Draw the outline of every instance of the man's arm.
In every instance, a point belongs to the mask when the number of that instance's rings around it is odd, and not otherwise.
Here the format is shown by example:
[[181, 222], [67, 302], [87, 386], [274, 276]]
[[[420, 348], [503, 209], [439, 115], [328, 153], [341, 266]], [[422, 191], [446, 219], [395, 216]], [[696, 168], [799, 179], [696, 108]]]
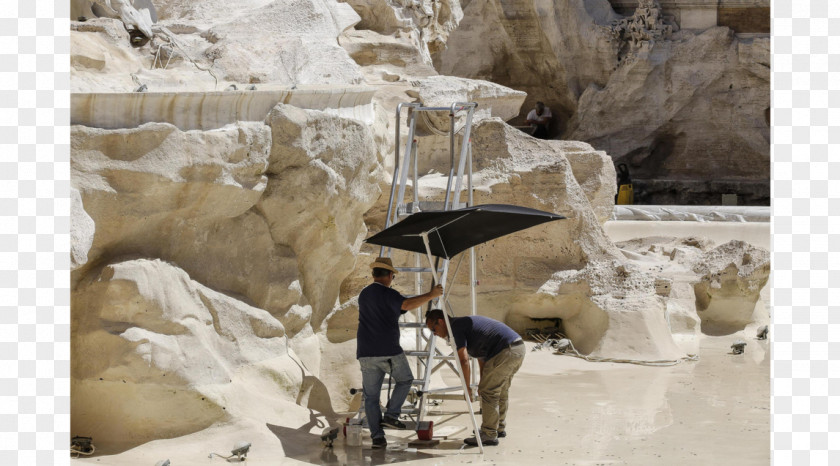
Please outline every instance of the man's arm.
[[546, 107], [543, 112], [539, 119], [541, 125], [542, 124], [547, 124], [550, 120], [552, 118], [552, 114], [549, 108]]
[[402, 310], [408, 310], [417, 308], [425, 304], [433, 299], [442, 295], [443, 291], [442, 285], [435, 285], [430, 292], [410, 298], [405, 299], [402, 304], [401, 307]]
[[473, 401], [472, 390], [470, 389], [471, 381], [471, 374], [470, 370], [469, 357], [466, 347], [462, 347], [457, 350], [457, 353], [466, 384], [470, 400]]

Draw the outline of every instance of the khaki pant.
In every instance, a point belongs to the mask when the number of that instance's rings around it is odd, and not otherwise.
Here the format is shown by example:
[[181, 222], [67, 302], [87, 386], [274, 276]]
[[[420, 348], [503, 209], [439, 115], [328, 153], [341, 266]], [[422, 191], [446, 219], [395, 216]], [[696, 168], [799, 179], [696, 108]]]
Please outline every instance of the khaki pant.
[[480, 393], [482, 416], [481, 435], [483, 439], [497, 439], [498, 432], [505, 431], [505, 419], [508, 406], [508, 392], [513, 376], [520, 368], [526, 352], [524, 343], [503, 350], [485, 363], [478, 387]]

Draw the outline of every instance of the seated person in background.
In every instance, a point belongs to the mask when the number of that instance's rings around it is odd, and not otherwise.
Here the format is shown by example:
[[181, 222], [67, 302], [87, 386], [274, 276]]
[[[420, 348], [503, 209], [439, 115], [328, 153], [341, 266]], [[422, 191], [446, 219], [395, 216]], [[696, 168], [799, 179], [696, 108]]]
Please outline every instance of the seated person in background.
[[535, 138], [548, 139], [548, 126], [552, 117], [551, 110], [545, 106], [544, 102], [538, 101], [536, 103], [535, 108], [529, 112], [526, 119], [528, 124], [537, 127], [533, 135]]

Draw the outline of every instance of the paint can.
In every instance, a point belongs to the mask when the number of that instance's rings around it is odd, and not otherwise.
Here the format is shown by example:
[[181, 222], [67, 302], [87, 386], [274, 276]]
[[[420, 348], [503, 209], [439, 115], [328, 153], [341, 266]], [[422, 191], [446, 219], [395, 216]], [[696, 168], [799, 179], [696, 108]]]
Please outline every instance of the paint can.
[[418, 424], [417, 429], [417, 433], [418, 439], [423, 440], [432, 440], [433, 432], [433, 421], [423, 421]]

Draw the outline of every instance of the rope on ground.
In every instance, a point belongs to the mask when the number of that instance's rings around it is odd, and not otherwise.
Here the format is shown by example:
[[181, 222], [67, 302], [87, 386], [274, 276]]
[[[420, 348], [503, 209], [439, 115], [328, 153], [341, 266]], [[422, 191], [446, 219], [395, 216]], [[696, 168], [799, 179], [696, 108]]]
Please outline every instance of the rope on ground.
[[[92, 443], [91, 446], [91, 450], [88, 452], [82, 451], [72, 447], [72, 445], [70, 449], [71, 456], [74, 454], [79, 455], [83, 455], [88, 456], [92, 455], [95, 451], [95, 447]], [[79, 456], [74, 457], [79, 459]]]
[[564, 354], [582, 359], [591, 362], [609, 362], [633, 364], [647, 366], [662, 367], [673, 366], [685, 361], [699, 361], [698, 355], [690, 354], [677, 360], [643, 360], [612, 358], [607, 358], [595, 356], [583, 355], [576, 349], [570, 339], [565, 338], [561, 339], [548, 339], [544, 340], [533, 349], [535, 350], [549, 347], [555, 350], [553, 354]]

